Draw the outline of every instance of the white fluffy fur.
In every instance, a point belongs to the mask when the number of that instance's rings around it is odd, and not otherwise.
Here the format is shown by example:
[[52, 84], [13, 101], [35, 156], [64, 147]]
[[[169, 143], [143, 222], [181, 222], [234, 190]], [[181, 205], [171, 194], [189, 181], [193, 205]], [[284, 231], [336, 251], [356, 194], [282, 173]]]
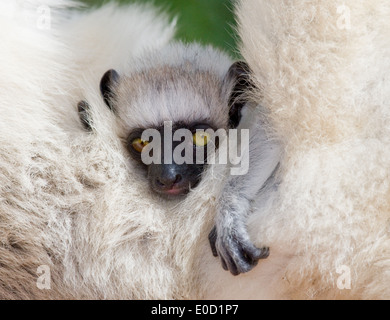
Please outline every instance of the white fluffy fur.
[[[174, 24], [151, 8], [133, 5], [118, 8], [117, 4], [108, 4], [99, 9], [79, 12], [71, 9], [78, 5], [68, 1], [53, 0], [43, 3], [50, 7], [52, 27], [49, 31], [36, 29], [37, 9], [43, 1], [14, 2], [10, 0], [6, 19], [0, 20], [1, 34], [0, 63], [3, 71], [0, 77], [0, 218], [0, 297], [10, 299], [106, 298], [111, 299], [170, 299], [201, 297], [199, 265], [200, 250], [199, 241], [206, 239], [213, 220], [215, 200], [221, 181], [217, 166], [183, 202], [165, 202], [151, 192], [144, 176], [133, 165], [117, 134], [117, 119], [104, 103], [99, 90], [99, 82], [104, 72], [112, 68], [125, 75], [160, 62], [173, 66], [180, 63], [192, 62], [198, 71], [205, 67], [220, 81], [231, 62], [228, 57], [209, 48], [202, 49], [198, 46], [173, 45], [164, 50], [174, 35]], [[77, 103], [83, 98], [92, 106], [93, 134], [84, 131], [77, 113]], [[51, 273], [51, 290], [42, 290], [37, 287], [38, 266], [49, 265]], [[205, 100], [213, 107], [217, 101], [220, 109], [209, 116], [224, 115], [223, 123], [227, 122], [227, 101]], [[184, 98], [179, 103], [187, 111], [203, 100], [187, 91], [185, 97], [191, 97], [191, 104]], [[161, 53], [151, 55], [152, 60], [144, 65], [139, 59], [154, 50]], [[134, 118], [129, 117], [129, 126], [140, 120], [142, 113], [134, 108]], [[212, 81], [205, 91], [214, 90]]]
[[[103, 111], [95, 121], [110, 122], [110, 114], [100, 98], [99, 81], [105, 70], [115, 67], [121, 70], [129, 59], [143, 50], [161, 47], [171, 40], [175, 27], [163, 16], [157, 15], [153, 9], [134, 6], [119, 8], [111, 4], [90, 13], [77, 14], [70, 21], [62, 5], [73, 6], [69, 1], [49, 1], [53, 25], [50, 31], [39, 30], [34, 27], [37, 1], [18, 3], [16, 9], [10, 6], [9, 15], [0, 21], [2, 42], [0, 60], [3, 72], [0, 78], [1, 113], [0, 174], [0, 242], [0, 297], [5, 298], [170, 298], [184, 296], [180, 292], [180, 276], [175, 267], [177, 263], [171, 250], [173, 238], [172, 223], [157, 202], [138, 197], [143, 187], [131, 182], [134, 178], [129, 170], [121, 145], [108, 125], [102, 125], [99, 135], [91, 137], [82, 130], [77, 114], [77, 102], [84, 97]], [[36, 283], [38, 278], [37, 267], [41, 265], [49, 265], [51, 272], [51, 290], [38, 290]], [[32, 18], [20, 17], [23, 10]], [[145, 184], [144, 192], [149, 193]]]
[[[181, 203], [163, 203], [150, 193], [148, 185], [133, 169], [112, 127], [114, 120], [99, 95], [98, 84], [103, 72], [113, 67], [124, 73], [132, 56], [143, 54], [145, 49], [164, 47], [171, 39], [175, 28], [164, 16], [157, 15], [153, 9], [131, 6], [119, 9], [113, 3], [89, 13], [64, 14], [63, 8], [75, 5], [68, 1], [54, 0], [45, 2], [51, 7], [53, 28], [49, 31], [35, 29], [36, 1], [3, 1], [2, 5], [16, 2], [17, 10], [4, 11], [0, 24], [0, 63], [2, 70], [0, 79], [0, 298], [161, 298], [390, 298], [389, 185], [390, 134], [389, 129], [389, 42], [390, 4], [385, 0], [345, 2], [351, 10], [351, 30], [337, 29], [337, 1], [289, 1], [247, 0], [239, 2], [238, 11], [243, 55], [253, 69], [258, 90], [253, 97], [264, 107], [272, 125], [269, 132], [283, 143], [284, 151], [280, 177], [281, 183], [275, 198], [259, 199], [258, 210], [249, 223], [252, 237], [258, 246], [270, 245], [272, 255], [247, 274], [234, 277], [223, 271], [218, 260], [212, 257], [207, 238], [212, 226], [224, 168], [213, 167], [199, 186]], [[96, 134], [86, 134], [78, 120], [76, 104], [84, 98], [92, 105]], [[341, 264], [351, 269], [352, 285], [350, 290], [337, 289], [337, 268]], [[51, 272], [51, 290], [41, 290], [36, 286], [39, 265], [49, 265]], [[24, 8], [25, 16], [17, 14]]]
[[[252, 237], [258, 246], [270, 245], [271, 255], [251, 272], [236, 279], [215, 270], [206, 298], [222, 298], [335, 299], [390, 299], [390, 293], [390, 182], [389, 178], [390, 166], [390, 74], [390, 4], [387, 0], [363, 1], [322, 1], [318, 0], [294, 1], [243, 0], [238, 3], [239, 32], [242, 40], [241, 51], [254, 73], [254, 81], [258, 88], [252, 97], [262, 105], [272, 125], [269, 131], [283, 143], [284, 151], [279, 178], [281, 183], [274, 199], [260, 199], [255, 205], [258, 209], [249, 222]], [[351, 289], [342, 289], [346, 269], [341, 266], [349, 268], [351, 277]], [[350, 28], [344, 28], [347, 17], [350, 9]]]

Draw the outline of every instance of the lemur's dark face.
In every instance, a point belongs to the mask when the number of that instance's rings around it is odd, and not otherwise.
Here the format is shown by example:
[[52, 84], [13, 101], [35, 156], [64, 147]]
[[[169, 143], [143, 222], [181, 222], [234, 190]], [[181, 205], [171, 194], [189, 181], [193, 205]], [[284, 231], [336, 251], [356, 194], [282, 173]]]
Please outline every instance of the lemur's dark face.
[[[211, 125], [203, 123], [195, 124], [176, 123], [171, 126], [170, 123], [153, 129], [155, 138], [142, 135], [152, 130], [139, 129], [133, 130], [129, 135], [127, 141], [127, 148], [132, 157], [141, 164], [144, 165], [151, 188], [155, 192], [167, 198], [175, 198], [184, 195], [197, 186], [201, 179], [202, 174], [207, 164], [207, 158], [215, 149], [218, 144], [217, 140], [212, 138], [212, 133], [214, 130]], [[145, 160], [147, 156], [151, 161]]]
[[[221, 99], [226, 105], [223, 110], [227, 110], [222, 116], [215, 111], [214, 119], [209, 115], [190, 118], [194, 112], [187, 106], [188, 117], [180, 120], [165, 118], [157, 125], [151, 125], [141, 128], [129, 128], [122, 139], [126, 143], [126, 148], [133, 159], [144, 169], [152, 190], [167, 199], [176, 199], [184, 196], [197, 186], [207, 165], [208, 156], [214, 152], [218, 146], [218, 137], [212, 134], [222, 127], [222, 129], [235, 128], [239, 123], [244, 102], [240, 98], [240, 94], [249, 83], [248, 66], [242, 62], [236, 62], [230, 68], [225, 77], [219, 84], [220, 88], [214, 91], [221, 95], [228, 95], [227, 99]], [[118, 99], [118, 95], [123, 95], [123, 89], [117, 88], [121, 80], [117, 72], [109, 69], [104, 75], [100, 84], [101, 93], [106, 104], [117, 117], [124, 117], [120, 110], [121, 104], [127, 104]], [[79, 103], [79, 114], [85, 129], [91, 129], [87, 121], [91, 121], [86, 117], [88, 105], [84, 101]], [[157, 90], [148, 94], [158, 96], [153, 101], [163, 101], [158, 95], [163, 87], [151, 83], [147, 90]], [[217, 122], [215, 118], [224, 116], [225, 120]], [[137, 79], [126, 82], [131, 86]], [[213, 110], [207, 111], [213, 116]], [[203, 94], [207, 90], [203, 89], [201, 93]], [[178, 108], [178, 113], [183, 111]], [[167, 91], [172, 90], [168, 86]]]

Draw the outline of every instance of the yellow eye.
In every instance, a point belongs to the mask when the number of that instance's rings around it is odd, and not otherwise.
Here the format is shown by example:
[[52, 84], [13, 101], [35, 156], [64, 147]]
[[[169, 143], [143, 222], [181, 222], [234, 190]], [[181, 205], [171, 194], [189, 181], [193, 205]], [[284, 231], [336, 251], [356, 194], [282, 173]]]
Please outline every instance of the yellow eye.
[[150, 143], [147, 141], [145, 141], [140, 138], [137, 138], [132, 141], [132, 148], [138, 152], [141, 153], [144, 147]]
[[207, 145], [209, 143], [210, 139], [210, 134], [206, 132], [202, 131], [197, 131], [197, 132], [193, 134], [193, 142], [195, 146], [199, 147], [203, 147]]

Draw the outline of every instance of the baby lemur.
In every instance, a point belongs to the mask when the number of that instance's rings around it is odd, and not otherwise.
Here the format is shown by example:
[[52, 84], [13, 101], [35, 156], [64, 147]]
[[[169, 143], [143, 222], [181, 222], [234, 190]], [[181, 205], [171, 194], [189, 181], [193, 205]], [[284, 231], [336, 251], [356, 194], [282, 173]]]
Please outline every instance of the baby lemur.
[[[130, 156], [143, 167], [152, 190], [167, 199], [180, 199], [197, 186], [208, 163], [208, 155], [218, 147], [218, 141], [212, 140], [208, 132], [220, 129], [233, 129], [238, 127], [246, 101], [244, 92], [250, 87], [248, 66], [242, 61], [232, 63], [225, 55], [209, 47], [205, 48], [197, 45], [174, 44], [158, 52], [146, 55], [135, 63], [132, 71], [126, 75], [111, 69], [103, 75], [100, 84], [100, 91], [106, 105], [115, 115], [119, 121], [120, 137], [125, 143]], [[262, 185], [271, 175], [277, 165], [277, 150], [268, 140], [261, 126], [257, 124], [250, 128], [250, 144], [242, 149], [248, 151], [250, 168], [247, 177], [235, 176], [228, 177], [219, 202], [216, 224], [209, 237], [213, 254], [220, 257], [223, 268], [235, 275], [248, 271], [256, 265], [259, 259], [266, 258], [269, 253], [268, 248], [257, 249], [249, 239], [246, 224], [250, 201], [257, 195], [259, 180]], [[92, 130], [92, 120], [89, 114], [90, 107], [86, 101], [81, 101], [78, 106], [81, 122], [86, 130]], [[145, 154], [158, 161], [145, 162]], [[183, 161], [178, 161], [177, 149], [182, 157]], [[199, 162], [199, 151], [203, 151], [201, 158]]]

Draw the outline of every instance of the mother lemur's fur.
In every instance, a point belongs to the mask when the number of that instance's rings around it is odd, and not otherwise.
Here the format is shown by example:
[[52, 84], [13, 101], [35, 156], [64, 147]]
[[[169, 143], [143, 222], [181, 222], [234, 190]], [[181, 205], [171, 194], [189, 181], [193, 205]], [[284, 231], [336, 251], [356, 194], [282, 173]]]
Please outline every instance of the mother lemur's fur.
[[[175, 25], [151, 8], [110, 4], [92, 11], [80, 12], [74, 10], [75, 3], [67, 0], [15, 1], [1, 1], [0, 95], [0, 297], [5, 298], [170, 298], [389, 298], [389, 149], [389, 41], [390, 5], [386, 0], [364, 1], [288, 1], [244, 0], [238, 3], [239, 30], [242, 40], [241, 51], [251, 70], [251, 87], [245, 100], [249, 103], [241, 126], [252, 128], [249, 176], [228, 177], [228, 167], [216, 165], [206, 168], [195, 188], [178, 201], [166, 200], [151, 191], [145, 168], [130, 156], [127, 140], [131, 128], [159, 127], [162, 121], [193, 121], [208, 112], [206, 117], [218, 127], [228, 128], [230, 111], [235, 110], [230, 120], [237, 123], [237, 109], [231, 101], [243, 102], [233, 92], [238, 80], [228, 75], [238, 70], [239, 85], [248, 80], [241, 68], [231, 69], [232, 61], [224, 55], [209, 48], [171, 44]], [[108, 84], [110, 94], [101, 96], [99, 84], [105, 72], [112, 69], [118, 72], [118, 86]], [[169, 80], [150, 91], [151, 72], [170, 74]], [[250, 270], [259, 258], [268, 255], [267, 246], [271, 255], [249, 272], [236, 277], [222, 270], [220, 263], [235, 274]], [[216, 225], [211, 235], [213, 256], [207, 236]], [[263, 154], [264, 145], [270, 146], [271, 153]]]
[[[210, 47], [173, 43], [174, 23], [151, 8], [135, 5], [120, 7], [113, 3], [91, 11], [73, 10], [78, 5], [70, 1], [31, 1], [21, 2], [8, 1], [0, 25], [0, 36], [3, 45], [0, 49], [0, 64], [3, 70], [0, 80], [1, 113], [0, 126], [0, 298], [130, 298], [147, 299], [197, 298], [201, 296], [199, 264], [200, 242], [206, 241], [213, 224], [216, 201], [223, 179], [224, 166], [202, 167], [187, 189], [179, 189], [185, 196], [170, 200], [150, 190], [150, 174], [143, 164], [135, 160], [129, 149], [129, 137], [145, 128], [160, 128], [165, 120], [193, 130], [199, 124], [225, 129], [238, 125], [241, 109], [239, 83], [248, 75], [243, 64], [233, 63], [228, 56]], [[49, 28], [37, 28], [37, 19], [46, 19]]]
[[[241, 52], [252, 71], [252, 82], [256, 88], [250, 91], [251, 100], [259, 106], [249, 121], [260, 124], [264, 115], [268, 122], [263, 128], [267, 134], [281, 144], [280, 164], [269, 183], [264, 184], [262, 178], [252, 185], [252, 176], [232, 177], [223, 194], [218, 215], [226, 225], [225, 211], [241, 209], [250, 215], [246, 224], [253, 243], [258, 247], [270, 247], [270, 256], [250, 272], [236, 280], [227, 273], [212, 272], [206, 290], [208, 298], [282, 298], [319, 299], [327, 298], [390, 299], [390, 228], [390, 138], [389, 124], [390, 116], [390, 4], [387, 0], [363, 1], [344, 1], [298, 0], [294, 1], [242, 0], [237, 3], [238, 27], [241, 38]], [[231, 187], [237, 179], [244, 185], [250, 185], [249, 191]], [[214, 261], [205, 257], [205, 269], [214, 269]], [[257, 161], [258, 152], [253, 152], [253, 161]], [[260, 195], [253, 197], [257, 189]], [[258, 148], [254, 142], [251, 148]]]

